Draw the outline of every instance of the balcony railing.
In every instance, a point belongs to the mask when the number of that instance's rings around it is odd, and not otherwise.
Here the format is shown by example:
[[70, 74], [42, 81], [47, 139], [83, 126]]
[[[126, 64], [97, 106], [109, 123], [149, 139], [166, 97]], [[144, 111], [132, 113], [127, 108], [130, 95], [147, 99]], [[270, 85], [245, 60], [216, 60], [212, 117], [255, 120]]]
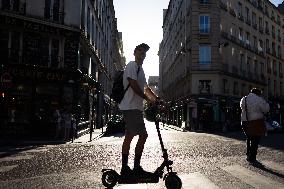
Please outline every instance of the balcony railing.
[[18, 3], [13, 2], [12, 1], [13, 9], [12, 7], [10, 3], [12, 3], [9, 1], [4, 1], [2, 0], [2, 5], [1, 10], [6, 11], [12, 12], [16, 14], [22, 14], [22, 15], [26, 14], [26, 3], [24, 2], [19, 1]]

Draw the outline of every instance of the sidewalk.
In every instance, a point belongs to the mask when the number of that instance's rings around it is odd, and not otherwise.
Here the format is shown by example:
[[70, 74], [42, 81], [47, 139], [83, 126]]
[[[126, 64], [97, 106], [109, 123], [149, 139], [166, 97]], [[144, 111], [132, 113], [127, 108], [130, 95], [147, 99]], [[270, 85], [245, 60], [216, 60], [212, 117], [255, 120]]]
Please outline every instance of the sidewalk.
[[92, 133], [92, 137], [90, 137], [90, 132], [89, 132], [85, 134], [80, 136], [81, 137], [75, 138], [73, 142], [71, 141], [66, 142], [69, 144], [76, 143], [88, 143], [92, 141], [96, 140], [103, 136], [104, 132], [106, 131], [106, 127], [102, 127], [104, 128], [94, 129], [94, 131]]
[[[78, 144], [87, 144], [100, 138], [101, 138], [106, 130], [106, 127], [102, 127], [104, 128], [94, 129], [91, 139], [90, 141], [90, 133], [89, 128], [79, 132], [78, 135], [79, 137], [74, 139], [72, 143], [72, 140], [68, 141], [51, 139], [0, 139], [0, 146], [6, 146], [10, 145], [15, 146], [37, 145], [49, 145], [68, 144], [73, 144], [71, 143]], [[185, 131], [181, 128], [176, 126], [164, 124], [164, 126], [162, 126], [162, 123], [160, 123], [162, 128], [166, 129], [175, 130], [183, 132]]]

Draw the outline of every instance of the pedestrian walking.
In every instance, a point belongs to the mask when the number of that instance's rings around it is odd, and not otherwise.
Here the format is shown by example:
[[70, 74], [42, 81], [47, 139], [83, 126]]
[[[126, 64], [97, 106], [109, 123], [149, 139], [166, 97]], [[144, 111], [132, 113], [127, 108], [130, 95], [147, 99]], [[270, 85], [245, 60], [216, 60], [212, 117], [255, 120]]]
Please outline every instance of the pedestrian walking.
[[[146, 140], [148, 136], [145, 126], [143, 115], [143, 99], [150, 103], [155, 104], [158, 99], [157, 95], [148, 87], [146, 80], [144, 71], [142, 65], [146, 55], [146, 53], [150, 48], [147, 44], [143, 43], [135, 47], [134, 52], [135, 61], [130, 61], [126, 66], [123, 76], [123, 81], [124, 89], [126, 89], [128, 85], [130, 86], [127, 90], [122, 100], [119, 105], [120, 111], [121, 109], [125, 120], [126, 126], [125, 136], [122, 147], [122, 162], [121, 175], [124, 176], [131, 175], [132, 173], [137, 174], [141, 174], [146, 173], [140, 165], [140, 162]], [[128, 165], [128, 159], [130, 146], [132, 139], [137, 135], [139, 136], [138, 141], [135, 148], [135, 152], [134, 167], [132, 171]]]
[[242, 109], [241, 116], [242, 126], [247, 138], [246, 140], [247, 144], [247, 161], [254, 164], [260, 164], [256, 159], [257, 152], [259, 143], [262, 136], [265, 135], [266, 129], [264, 119], [264, 114], [268, 113], [269, 111], [269, 105], [262, 96], [261, 97], [262, 92], [261, 90], [257, 88], [253, 88], [249, 94], [241, 99], [240, 103], [241, 111]]

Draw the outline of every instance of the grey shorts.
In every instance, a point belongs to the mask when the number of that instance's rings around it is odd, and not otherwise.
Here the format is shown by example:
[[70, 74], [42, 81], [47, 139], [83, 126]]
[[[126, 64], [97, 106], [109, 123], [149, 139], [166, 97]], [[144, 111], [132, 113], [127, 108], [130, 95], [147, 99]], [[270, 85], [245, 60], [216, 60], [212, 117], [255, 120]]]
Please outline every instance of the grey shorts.
[[145, 126], [143, 115], [143, 112], [139, 110], [122, 110], [123, 114], [126, 125], [126, 133], [132, 134], [135, 135], [147, 134], [147, 132]]

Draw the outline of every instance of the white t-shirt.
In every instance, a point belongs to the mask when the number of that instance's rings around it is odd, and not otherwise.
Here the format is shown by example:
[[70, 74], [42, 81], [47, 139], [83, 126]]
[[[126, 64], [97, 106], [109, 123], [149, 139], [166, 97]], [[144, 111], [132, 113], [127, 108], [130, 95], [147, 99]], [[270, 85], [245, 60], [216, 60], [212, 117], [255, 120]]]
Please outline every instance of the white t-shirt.
[[[135, 61], [130, 61], [126, 66], [125, 71], [124, 69], [123, 82], [124, 88], [125, 90], [129, 83], [127, 78], [130, 78], [137, 81], [139, 86], [143, 92], [144, 90], [144, 88], [147, 84], [144, 71], [142, 67], [143, 66], [139, 66]], [[137, 94], [135, 93], [131, 87], [129, 87], [124, 96], [124, 97], [119, 105], [120, 110], [130, 110], [137, 109], [143, 111], [143, 98], [142, 98]], [[138, 78], [137, 75], [138, 67], [140, 67], [140, 69], [138, 74]]]

